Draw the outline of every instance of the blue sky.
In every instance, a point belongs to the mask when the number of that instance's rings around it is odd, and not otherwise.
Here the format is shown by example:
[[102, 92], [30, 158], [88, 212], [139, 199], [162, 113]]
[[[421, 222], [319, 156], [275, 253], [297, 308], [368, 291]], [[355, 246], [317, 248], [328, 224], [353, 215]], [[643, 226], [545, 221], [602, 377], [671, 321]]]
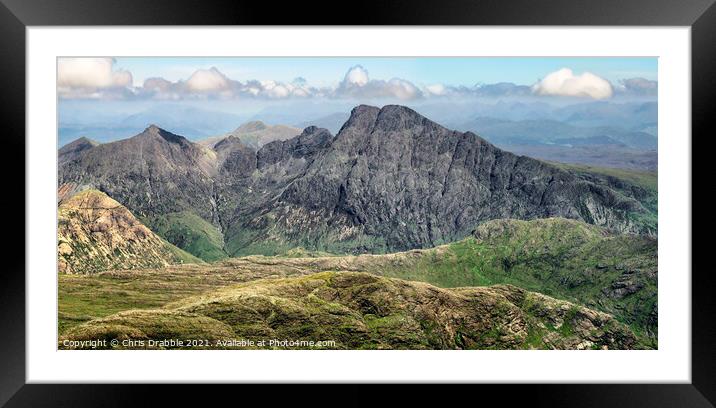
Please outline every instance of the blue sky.
[[438, 83], [455, 86], [509, 82], [521, 85], [531, 85], [550, 73], [562, 68], [571, 68], [575, 73], [590, 72], [615, 83], [628, 78], [639, 77], [649, 80], [657, 80], [657, 58], [591, 57], [587, 58], [565, 57], [533, 57], [429, 58], [377, 58], [373, 57], [347, 58], [203, 58], [171, 58], [155, 57], [143, 58], [134, 57], [130, 58], [116, 58], [116, 68], [126, 70], [132, 73], [135, 85], [141, 85], [146, 78], [161, 77], [171, 81], [186, 80], [198, 69], [216, 68], [230, 78], [242, 81], [254, 79], [289, 82], [298, 77], [304, 78], [311, 84], [318, 86], [330, 86], [339, 82], [350, 67], [361, 64], [370, 74], [371, 78], [389, 79], [397, 77], [422, 85]]

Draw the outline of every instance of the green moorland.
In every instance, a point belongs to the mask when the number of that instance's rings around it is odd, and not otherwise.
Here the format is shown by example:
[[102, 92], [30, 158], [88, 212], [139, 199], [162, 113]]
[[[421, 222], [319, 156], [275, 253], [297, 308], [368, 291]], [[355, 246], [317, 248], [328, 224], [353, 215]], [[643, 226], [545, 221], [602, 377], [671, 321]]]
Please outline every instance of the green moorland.
[[[424, 283], [393, 279], [357, 272], [321, 272], [299, 277], [255, 280], [195, 296], [190, 296], [154, 309], [125, 311], [69, 328], [60, 338], [60, 344], [74, 348], [65, 341], [108, 340], [120, 339], [165, 341], [175, 339], [192, 342], [190, 348], [246, 348], [222, 342], [238, 339], [254, 341], [248, 348], [294, 348], [290, 345], [274, 344], [258, 345], [259, 341], [270, 339], [301, 341], [329, 341], [329, 344], [307, 344], [298, 348], [363, 349], [630, 349], [642, 347], [628, 327], [616, 321], [612, 316], [512, 286], [505, 286], [441, 289]], [[185, 348], [177, 345], [121, 344], [113, 346], [109, 342], [101, 348]]]
[[86, 276], [59, 275], [60, 333], [89, 320], [132, 309], [155, 309], [191, 296], [206, 294], [221, 288], [255, 280], [297, 277], [325, 271], [362, 272], [414, 281], [426, 282], [439, 287], [448, 288], [509, 284], [611, 314], [630, 327], [643, 347], [657, 348], [657, 240], [648, 237], [612, 234], [600, 228], [577, 221], [561, 219], [544, 219], [531, 221], [499, 220], [486, 223], [478, 227], [472, 237], [436, 248], [383, 255], [329, 256], [297, 250], [280, 257], [252, 256], [228, 259], [205, 265], [178, 265], [156, 270], [115, 271]]
[[224, 244], [222, 235], [214, 226], [197, 215], [186, 211], [142, 218], [142, 222], [158, 234], [174, 245], [206, 261], [211, 262], [229, 257], [223, 249]]
[[500, 220], [486, 223], [477, 228], [473, 237], [441, 247], [415, 259], [410, 265], [388, 266], [382, 269], [383, 275], [428, 282], [442, 287], [481, 286], [500, 284], [511, 284], [558, 298], [571, 301], [612, 314], [620, 320], [630, 325], [636, 333], [656, 347], [657, 323], [657, 273], [658, 269], [657, 240], [645, 236], [611, 234], [597, 227], [576, 221], [561, 219], [545, 219], [532, 221]]

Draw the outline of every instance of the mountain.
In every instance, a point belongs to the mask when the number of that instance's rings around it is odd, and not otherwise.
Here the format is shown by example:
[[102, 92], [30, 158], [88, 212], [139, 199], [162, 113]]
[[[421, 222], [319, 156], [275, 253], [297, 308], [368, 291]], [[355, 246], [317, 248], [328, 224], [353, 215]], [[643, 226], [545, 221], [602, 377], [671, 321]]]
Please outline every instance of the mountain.
[[[227, 138], [210, 149], [154, 126], [131, 138], [86, 149], [76, 159], [60, 164], [59, 182], [98, 189], [127, 206], [153, 229], [172, 215], [181, 218], [188, 213], [201, 225], [199, 229], [215, 228], [224, 246], [212, 248], [230, 255], [259, 253], [276, 254], [298, 247], [340, 253], [383, 252], [430, 247], [464, 238], [481, 222], [499, 218], [535, 219], [556, 216], [577, 219], [619, 231], [656, 234], [654, 211], [643, 204], [651, 197], [635, 195], [634, 189], [594, 182], [558, 166], [503, 151], [473, 133], [450, 131], [405, 107], [390, 105], [381, 108], [358, 106], [334, 138], [327, 130], [310, 126], [293, 139], [271, 141], [257, 151], [236, 138]], [[182, 244], [181, 234], [164, 235], [174, 244]], [[204, 235], [200, 230], [192, 229], [189, 234]], [[180, 231], [170, 225], [168, 230]]]
[[655, 150], [657, 146], [657, 138], [649, 133], [637, 131], [630, 131], [615, 127], [600, 126], [596, 127], [585, 127], [575, 126], [568, 123], [548, 119], [515, 121], [485, 117], [479, 117], [462, 124], [457, 128], [475, 132], [481, 135], [491, 142], [500, 146], [511, 145], [570, 145], [581, 144], [626, 146], [633, 149], [648, 150]]
[[[476, 288], [441, 289], [427, 284], [352, 272], [323, 272], [300, 277], [258, 280], [181, 299], [158, 309], [128, 310], [89, 321], [68, 329], [60, 338], [60, 345], [66, 340], [107, 339], [164, 340], [173, 339], [210, 341], [206, 348], [238, 348], [229, 342], [234, 339], [254, 340], [254, 348], [403, 349], [632, 349], [638, 342], [629, 329], [607, 314], [507, 285]], [[276, 344], [257, 347], [255, 342], [268, 339], [303, 341], [329, 340], [336, 342], [324, 347], [298, 346]], [[158, 348], [183, 348], [174, 346], [155, 343]]]
[[129, 115], [116, 125], [120, 127], [141, 129], [149, 123], [155, 123], [163, 128], [172, 130], [193, 139], [205, 137], [215, 134], [223, 133], [232, 128], [242, 121], [242, 116], [234, 114], [177, 104], [161, 104], [141, 112]]
[[[86, 136], [103, 143], [117, 141], [142, 131], [148, 124], [153, 123], [194, 140], [228, 132], [247, 118], [246, 116], [179, 104], [164, 103], [152, 106], [147, 109], [131, 112], [123, 112], [129, 108], [121, 105], [112, 105], [114, 110], [111, 116], [101, 109], [97, 109], [85, 103], [65, 109], [60, 113], [60, 122], [58, 128], [59, 145], [62, 146], [82, 136]], [[143, 106], [140, 104], [132, 104], [132, 106]]]
[[239, 128], [223, 136], [216, 136], [197, 142], [204, 146], [213, 148], [219, 142], [227, 137], [234, 137], [238, 139], [245, 145], [257, 150], [266, 144], [273, 141], [289, 139], [301, 133], [301, 129], [283, 125], [268, 125], [260, 121], [253, 121], [242, 124]]
[[570, 105], [556, 109], [553, 114], [556, 119], [578, 126], [603, 126], [614, 127], [618, 126], [625, 129], [636, 130], [645, 130], [651, 128], [656, 128], [658, 124], [658, 102], [640, 102], [616, 103], [601, 101]]
[[74, 160], [79, 156], [81, 152], [96, 146], [100, 144], [99, 143], [85, 137], [80, 137], [72, 142], [65, 145], [58, 150], [58, 162], [61, 163], [68, 161]]
[[[241, 204], [238, 222], [226, 230], [227, 242], [231, 253], [262, 252], [254, 243], [289, 247], [300, 246], [319, 249], [337, 249], [341, 252], [391, 251], [430, 246], [463, 238], [481, 221], [505, 217], [527, 219], [560, 216], [579, 219], [624, 231], [639, 231], [640, 227], [632, 222], [629, 214], [647, 212], [640, 203], [609, 188], [591, 183], [549, 164], [504, 152], [472, 133], [450, 131], [404, 107], [388, 105], [381, 109], [365, 106], [355, 107], [350, 118], [330, 144], [298, 162], [295, 156], [287, 155], [267, 166], [258, 168], [265, 178], [277, 173], [289, 183], [268, 195], [269, 200], [254, 211]], [[303, 135], [309, 141], [312, 135]]]
[[87, 190], [79, 193], [63, 201], [58, 208], [58, 264], [60, 273], [87, 274], [112, 269], [128, 269], [154, 267], [161, 267], [176, 263], [201, 261], [168, 243], [155, 234], [140, 222], [123, 206], [103, 193], [95, 190]]
[[650, 172], [654, 174], [658, 171], [658, 151], [646, 151], [605, 144], [597, 144], [583, 145], [579, 144], [567, 145], [517, 144], [519, 145], [501, 145], [503, 149], [519, 155], [524, 155], [542, 160], [577, 165], [606, 168], [622, 169], [639, 172]]

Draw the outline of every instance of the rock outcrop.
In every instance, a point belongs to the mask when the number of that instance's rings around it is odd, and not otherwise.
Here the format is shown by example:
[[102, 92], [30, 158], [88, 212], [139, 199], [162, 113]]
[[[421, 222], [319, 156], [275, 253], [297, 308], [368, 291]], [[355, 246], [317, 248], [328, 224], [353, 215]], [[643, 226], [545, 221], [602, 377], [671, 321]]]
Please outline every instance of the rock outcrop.
[[62, 202], [58, 209], [58, 268], [60, 273], [87, 274], [113, 269], [128, 269], [154, 267], [161, 267], [191, 259], [189, 255], [171, 245], [155, 234], [140, 222], [124, 207], [103, 193], [91, 190], [81, 192]]

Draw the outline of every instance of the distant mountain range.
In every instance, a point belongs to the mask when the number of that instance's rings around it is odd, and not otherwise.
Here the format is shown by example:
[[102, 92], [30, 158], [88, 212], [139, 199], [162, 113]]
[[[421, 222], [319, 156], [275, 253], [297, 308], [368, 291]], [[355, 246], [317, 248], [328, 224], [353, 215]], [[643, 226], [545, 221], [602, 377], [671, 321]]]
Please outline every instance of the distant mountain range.
[[197, 143], [207, 147], [214, 148], [216, 144], [228, 137], [233, 137], [237, 138], [245, 145], [254, 149], [258, 150], [266, 144], [273, 141], [282, 141], [296, 136], [301, 133], [301, 129], [289, 126], [281, 125], [268, 125], [260, 121], [252, 121], [243, 124], [233, 131], [220, 136], [216, 136], [201, 140]]
[[343, 253], [382, 252], [429, 247], [467, 237], [481, 222], [499, 218], [531, 219], [556, 216], [576, 219], [624, 232], [656, 234], [656, 219], [653, 193], [636, 184], [583, 174], [501, 150], [473, 133], [451, 131], [402, 106], [390, 105], [381, 108], [357, 106], [335, 137], [327, 130], [309, 126], [292, 139], [271, 141], [256, 149], [232, 134], [206, 146], [152, 125], [130, 139], [97, 145], [83, 140], [59, 153], [59, 182], [67, 190], [98, 189], [124, 205], [149, 226], [174, 245], [206, 259], [245, 254], [275, 254], [297, 247]]
[[625, 147], [642, 150], [655, 150], [657, 146], [657, 138], [649, 133], [638, 131], [627, 131], [619, 128], [602, 126], [598, 127], [579, 127], [563, 122], [548, 119], [515, 121], [485, 117], [479, 117], [460, 125], [459, 130], [476, 132], [496, 145], [555, 145], [567, 147], [589, 145], [611, 145], [617, 147]]
[[172, 104], [161, 104], [136, 113], [125, 115], [118, 115], [100, 122], [85, 119], [70, 117], [68, 121], [61, 121], [58, 130], [60, 147], [79, 137], [83, 137], [105, 143], [122, 139], [142, 131], [148, 124], [153, 123], [157, 125], [183, 135], [192, 140], [196, 140], [228, 132], [247, 119], [247, 116], [234, 114], [208, 109], [204, 109], [186, 105]]

